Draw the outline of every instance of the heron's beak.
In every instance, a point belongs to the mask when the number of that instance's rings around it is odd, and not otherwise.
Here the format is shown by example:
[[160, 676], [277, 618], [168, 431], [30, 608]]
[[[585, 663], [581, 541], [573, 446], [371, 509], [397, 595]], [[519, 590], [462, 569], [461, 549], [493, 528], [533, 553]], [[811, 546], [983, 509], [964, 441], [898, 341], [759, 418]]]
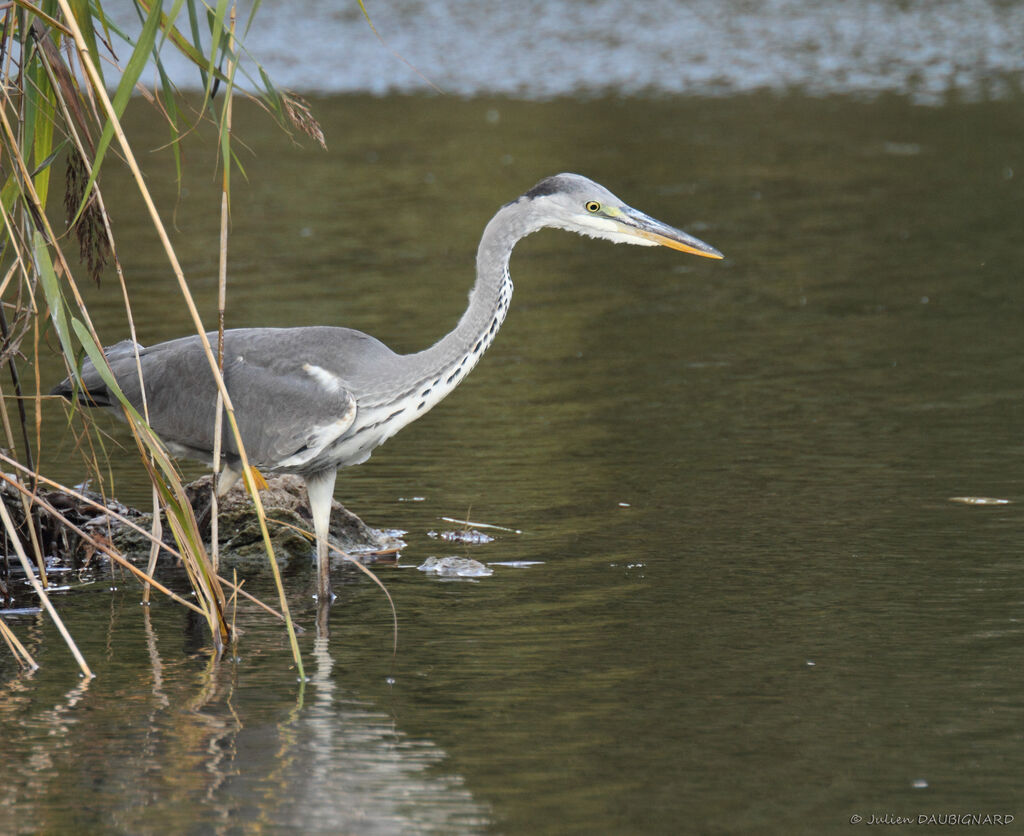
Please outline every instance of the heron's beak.
[[625, 207], [616, 218], [634, 234], [656, 244], [703, 257], [720, 259], [724, 257], [720, 251], [693, 236], [659, 221], [637, 210]]

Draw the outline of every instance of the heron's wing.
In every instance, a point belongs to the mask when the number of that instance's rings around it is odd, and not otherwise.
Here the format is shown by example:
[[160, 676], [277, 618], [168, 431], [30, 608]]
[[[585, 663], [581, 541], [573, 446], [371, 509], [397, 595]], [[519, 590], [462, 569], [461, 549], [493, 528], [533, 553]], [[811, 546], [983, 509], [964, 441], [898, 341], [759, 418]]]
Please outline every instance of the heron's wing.
[[[350, 329], [316, 326], [290, 329], [241, 329], [224, 332], [224, 375], [248, 457], [255, 465], [268, 470], [287, 468], [301, 470], [319, 463], [330, 467], [330, 457], [321, 457], [324, 451], [353, 428], [361, 403], [373, 408], [388, 400], [389, 383], [407, 373], [400, 357], [374, 338]], [[135, 359], [136, 345], [125, 342], [106, 350], [109, 364], [125, 395], [140, 413], [146, 410], [152, 427], [176, 454], [208, 461], [212, 451], [217, 389], [199, 337], [190, 336], [138, 349], [145, 385], [145, 408]], [[115, 406], [116, 400], [107, 392], [98, 373], [86, 361], [81, 372], [89, 406]], [[221, 446], [226, 456], [237, 456], [237, 444], [225, 420]], [[72, 386], [67, 380], [53, 391], [70, 397]], [[216, 345], [216, 333], [206, 335]]]
[[[357, 407], [353, 393], [340, 376], [322, 370], [278, 332], [253, 329], [243, 341], [229, 331], [225, 346], [224, 375], [246, 451], [252, 464], [270, 470], [282, 467], [301, 467], [347, 431], [355, 419]], [[198, 338], [190, 337], [158, 344], [140, 351], [146, 386], [146, 406], [153, 429], [178, 453], [206, 460], [212, 452], [217, 391], [209, 364]], [[107, 353], [114, 374], [129, 400], [141, 413], [143, 405], [132, 351]], [[227, 456], [237, 455], [237, 444], [225, 419], [221, 447]]]
[[[225, 378], [234, 404], [240, 432], [249, 457], [257, 466], [268, 469], [299, 468], [315, 458], [350, 429], [357, 415], [357, 403], [351, 392], [340, 382], [328, 386], [301, 365], [288, 374], [282, 375], [279, 369], [271, 369], [255, 364], [248, 357], [239, 358], [225, 367]], [[237, 443], [225, 433], [224, 443], [229, 451], [236, 452]]]

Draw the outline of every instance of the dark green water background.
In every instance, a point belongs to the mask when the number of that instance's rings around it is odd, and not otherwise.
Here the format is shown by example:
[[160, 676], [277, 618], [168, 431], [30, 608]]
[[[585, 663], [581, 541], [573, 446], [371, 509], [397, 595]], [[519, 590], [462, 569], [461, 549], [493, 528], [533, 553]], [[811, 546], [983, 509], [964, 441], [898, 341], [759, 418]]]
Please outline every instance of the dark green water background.
[[[1024, 816], [1024, 571], [1021, 559], [1024, 446], [1021, 441], [1024, 161], [1020, 102], [917, 108], [902, 100], [753, 95], [739, 98], [520, 102], [492, 99], [347, 97], [315, 101], [331, 151], [289, 143], [261, 114], [241, 106], [236, 122], [249, 182], [235, 177], [228, 325], [346, 324], [372, 333], [400, 351], [422, 349], [455, 324], [471, 282], [475, 241], [494, 210], [547, 174], [573, 169], [599, 180], [637, 208], [698, 234], [729, 257], [716, 263], [658, 248], [625, 248], [547, 230], [519, 245], [511, 267], [517, 290], [506, 326], [480, 366], [445, 403], [339, 479], [338, 497], [371, 524], [409, 531], [400, 568], [380, 570], [399, 611], [399, 655], [391, 658], [390, 611], [378, 589], [355, 575], [341, 583], [329, 643], [314, 641], [311, 566], [286, 578], [312, 683], [298, 689], [283, 629], [245, 607], [237, 661], [210, 662], [207, 638], [182, 609], [159, 599], [146, 611], [133, 581], [100, 575], [56, 598], [97, 679], [85, 685], [44, 615], [8, 619], [43, 665], [29, 678], [0, 656], [4, 778], [0, 792], [0, 830], [11, 832], [462, 834], [848, 833], [852, 816], [978, 813]], [[150, 184], [176, 226], [175, 242], [209, 323], [214, 323], [218, 198], [212, 157], [201, 142], [189, 143], [180, 201], [167, 151], [144, 155]], [[189, 331], [169, 270], [128, 183], [111, 169], [106, 181], [143, 343]], [[432, 554], [541, 563], [472, 582], [440, 582], [411, 569]], [[465, 515], [522, 530], [484, 546], [445, 546], [425, 534]], [[83, 475], [55, 404], [46, 421], [48, 471], [73, 482]], [[111, 275], [87, 299], [107, 342], [127, 335]], [[159, 121], [138, 104], [132, 134], [147, 149], [165, 141]], [[149, 494], [134, 464], [116, 467], [120, 497], [143, 504]], [[998, 506], [953, 502], [963, 496], [1010, 500]], [[250, 579], [251, 590], [273, 595], [266, 578]]]

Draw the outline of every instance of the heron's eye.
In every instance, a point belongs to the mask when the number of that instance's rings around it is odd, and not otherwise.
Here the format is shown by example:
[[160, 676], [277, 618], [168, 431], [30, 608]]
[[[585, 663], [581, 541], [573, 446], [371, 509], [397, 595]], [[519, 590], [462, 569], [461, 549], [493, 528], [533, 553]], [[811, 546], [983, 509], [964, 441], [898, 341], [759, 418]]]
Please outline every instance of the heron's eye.
[[600, 203], [596, 201], [590, 201], [586, 203], [586, 208], [588, 212], [593, 213], [600, 211], [601, 207]]

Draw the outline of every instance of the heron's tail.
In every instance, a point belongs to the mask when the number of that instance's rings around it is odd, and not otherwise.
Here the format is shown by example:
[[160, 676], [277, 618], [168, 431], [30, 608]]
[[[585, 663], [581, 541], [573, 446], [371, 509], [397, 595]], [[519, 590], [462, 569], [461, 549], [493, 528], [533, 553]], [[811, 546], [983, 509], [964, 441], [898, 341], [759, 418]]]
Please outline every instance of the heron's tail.
[[[78, 384], [71, 378], [65, 378], [51, 390], [49, 394], [63, 397], [69, 401], [76, 397], [79, 403], [91, 407], [111, 407], [117, 404], [116, 398], [112, 396], [103, 380], [91, 360], [86, 359], [83, 363]], [[130, 353], [134, 354], [137, 345], [130, 340], [125, 340], [104, 349], [105, 356], [112, 363]], [[143, 346], [139, 345], [137, 349], [142, 350]]]

